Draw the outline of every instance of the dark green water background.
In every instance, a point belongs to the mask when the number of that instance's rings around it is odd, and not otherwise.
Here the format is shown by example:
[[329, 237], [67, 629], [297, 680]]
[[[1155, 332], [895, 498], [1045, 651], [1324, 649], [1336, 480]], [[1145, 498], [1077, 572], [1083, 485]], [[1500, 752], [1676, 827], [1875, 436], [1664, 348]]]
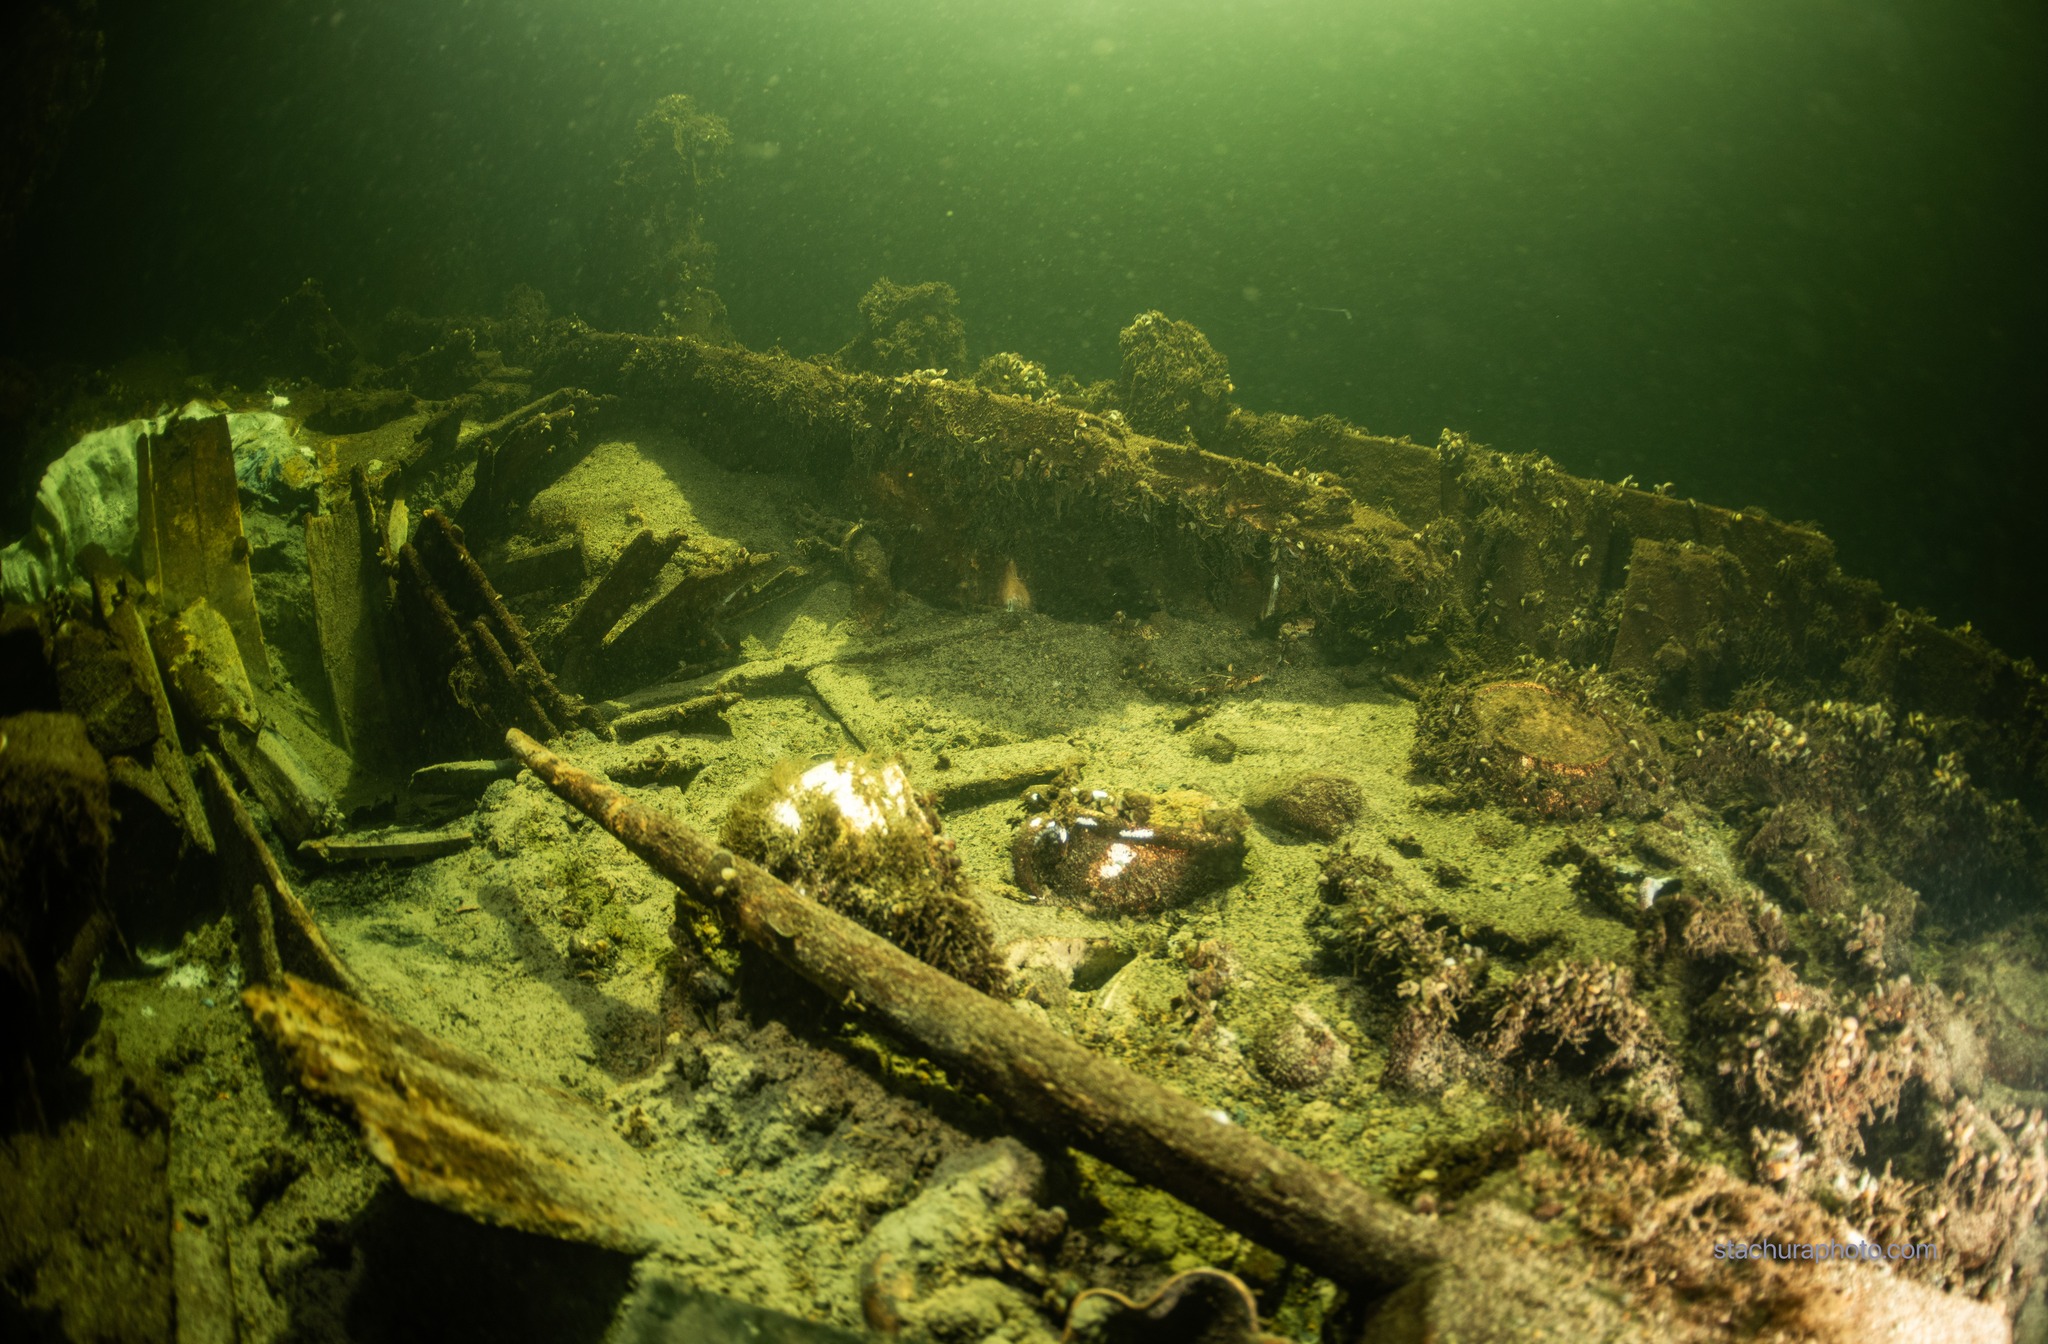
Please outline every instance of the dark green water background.
[[739, 150], [708, 218], [736, 331], [751, 345], [826, 350], [852, 334], [855, 298], [877, 277], [950, 280], [960, 290], [975, 356], [1008, 348], [1090, 378], [1114, 372], [1117, 328], [1148, 307], [1197, 322], [1229, 358], [1245, 405], [1343, 416], [1429, 442], [1447, 425], [1496, 446], [1549, 453], [1571, 471], [1675, 484], [1678, 493], [1823, 522], [1853, 570], [2023, 652], [2048, 653], [2040, 601], [2044, 428], [2042, 393], [2048, 19], [2038, 3], [2003, 0], [1286, 0], [998, 3], [587, 0], [108, 3], [106, 84], [23, 226], [23, 297], [5, 338], [17, 357], [105, 359], [257, 315], [304, 276], [320, 276], [345, 319], [368, 321], [400, 302], [431, 312], [491, 309], [520, 281], [572, 312], [632, 121], [659, 95], [682, 90], [730, 121]]

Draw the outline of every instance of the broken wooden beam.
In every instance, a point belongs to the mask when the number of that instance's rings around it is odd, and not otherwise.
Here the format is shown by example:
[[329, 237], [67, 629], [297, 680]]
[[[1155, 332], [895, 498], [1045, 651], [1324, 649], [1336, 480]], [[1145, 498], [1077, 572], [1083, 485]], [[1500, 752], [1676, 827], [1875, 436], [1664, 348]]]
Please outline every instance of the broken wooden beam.
[[530, 549], [502, 553], [484, 566], [500, 595], [518, 596], [543, 590], [581, 584], [585, 577], [585, 562], [578, 539], [570, 535]]
[[610, 721], [612, 730], [622, 742], [662, 732], [730, 731], [723, 718], [724, 711], [744, 698], [736, 692], [713, 692], [696, 696], [678, 703], [624, 714]]
[[207, 817], [187, 758], [153, 638], [145, 627], [139, 603], [144, 591], [141, 581], [94, 543], [81, 549], [77, 563], [91, 581], [100, 615], [117, 648], [134, 672], [134, 683], [148, 696], [158, 732], [146, 755], [173, 803], [173, 814], [191, 845], [206, 853], [213, 853], [214, 845]]
[[299, 846], [300, 852], [310, 854], [328, 864], [355, 862], [417, 862], [461, 852], [471, 847], [474, 841], [473, 824], [466, 820], [459, 824], [427, 830], [397, 828], [344, 835], [309, 841]]
[[[430, 582], [451, 614], [470, 623], [469, 635], [480, 625], [490, 636], [483, 649], [470, 645], [481, 666], [487, 657], [495, 665], [482, 667], [487, 681], [506, 672], [523, 694], [531, 699], [547, 725], [562, 730], [581, 725], [603, 733], [602, 721], [562, 691], [536, 655], [522, 623], [511, 613], [465, 545], [462, 533], [439, 510], [427, 509], [421, 517], [415, 539], [407, 548], [418, 556], [417, 574]], [[495, 726], [500, 729], [517, 725], [517, 718], [501, 718]]]
[[888, 748], [896, 735], [893, 723], [874, 709], [875, 703], [867, 677], [836, 664], [826, 663], [809, 668], [805, 678], [813, 692], [859, 748], [865, 751], [881, 751]]
[[1028, 786], [1046, 783], [1085, 762], [1085, 752], [1064, 739], [1043, 739], [939, 753], [919, 772], [941, 810], [971, 807], [1002, 798], [1015, 798]]
[[800, 692], [804, 684], [804, 666], [779, 659], [760, 659], [724, 667], [714, 672], [646, 685], [608, 700], [593, 702], [593, 709], [612, 722], [625, 715], [658, 709], [710, 692], [734, 692], [743, 696]]
[[874, 1013], [915, 1046], [972, 1082], [1002, 1108], [1050, 1140], [1091, 1152], [1316, 1272], [1350, 1285], [1396, 1287], [1453, 1249], [1434, 1225], [1348, 1179], [1275, 1146], [1154, 1081], [1135, 1074], [936, 970], [862, 927], [798, 893], [766, 871], [561, 759], [526, 735], [512, 732], [507, 747], [538, 776], [699, 903], [730, 919], [746, 938], [837, 1000]]
[[557, 736], [560, 728], [543, 707], [530, 680], [521, 676], [522, 668], [517, 668], [485, 619], [478, 617], [465, 633], [490, 693], [491, 703], [499, 707], [502, 722], [525, 729], [547, 739]]
[[161, 734], [150, 685], [157, 678], [153, 662], [132, 658], [117, 638], [88, 617], [76, 615], [60, 622], [52, 640], [53, 664], [62, 708], [82, 718], [95, 748], [104, 755], [125, 754], [145, 755]]
[[1613, 668], [1634, 541], [1717, 548], [1739, 563], [1750, 591], [1771, 599], [1734, 606], [1710, 673], [1676, 695], [1693, 708], [1727, 707], [1736, 687], [1772, 680], [1786, 697], [1888, 699], [1897, 713], [1982, 717], [1998, 727], [1970, 750], [1971, 775], [1980, 785], [2035, 800], [2048, 763], [2048, 676], [1965, 629], [1950, 631], [1881, 599], [1873, 585], [1841, 573], [1826, 537], [1761, 515], [1570, 475], [1540, 456], [1497, 452], [1452, 433], [1433, 446], [1374, 436], [1333, 418], [1232, 414], [1216, 453], [1147, 437], [1102, 414], [1004, 395], [953, 379], [852, 374], [812, 361], [693, 339], [599, 332], [562, 323], [540, 376], [629, 397], [637, 413], [665, 418], [717, 462], [737, 470], [791, 470], [852, 484], [890, 552], [892, 582], [937, 604], [986, 604], [1008, 561], [1024, 575], [1058, 574], [1034, 596], [1039, 611], [1101, 619], [1138, 601], [1203, 601], [1271, 628], [1313, 620], [1315, 632], [1349, 657], [1377, 656], [1413, 676], [1462, 657], [1502, 663], [1525, 651], [1587, 667]]
[[[660, 1190], [641, 1157], [597, 1110], [558, 1091], [511, 1076], [490, 1061], [463, 1051], [342, 995], [288, 974], [275, 984], [251, 986], [242, 996], [260, 1030], [278, 1048], [302, 1086], [352, 1112], [370, 1149], [410, 1195], [486, 1223], [636, 1254], [658, 1251], [698, 1265], [720, 1262], [708, 1230], [687, 1219], [676, 1198]], [[729, 1246], [739, 1235], [724, 1230], [718, 1240]]]
[[710, 622], [751, 581], [766, 573], [776, 558], [771, 554], [752, 554], [741, 550], [737, 556], [688, 573], [603, 639], [588, 673], [605, 692], [668, 673], [688, 655], [695, 661], [706, 651], [723, 651], [724, 645]]
[[590, 435], [609, 399], [564, 387], [516, 410], [497, 421], [477, 428], [470, 438], [477, 454], [472, 488], [460, 507], [460, 523], [486, 539], [500, 534], [514, 512], [578, 461], [594, 440]]
[[431, 798], [446, 799], [477, 799], [496, 780], [514, 778], [520, 767], [514, 760], [477, 760], [440, 763], [414, 770], [409, 781], [408, 794], [415, 799]]
[[260, 725], [254, 691], [232, 632], [225, 619], [202, 597], [175, 615], [150, 623], [149, 643], [164, 684], [191, 722], [204, 727], [231, 721], [253, 731]]
[[658, 538], [651, 529], [642, 529], [626, 544], [612, 566], [576, 610], [556, 641], [557, 666], [569, 687], [581, 688], [589, 660], [619, 619], [646, 595], [661, 570], [684, 540], [683, 533], [674, 530]]
[[360, 994], [358, 980], [327, 939], [313, 915], [294, 892], [219, 761], [207, 750], [199, 754], [199, 773], [223, 866], [223, 881], [242, 936], [245, 974], [273, 979], [288, 967], [350, 995]]
[[267, 726], [251, 732], [232, 722], [216, 725], [215, 741], [228, 762], [265, 808], [278, 831], [290, 843], [296, 845], [331, 832], [341, 825], [342, 813], [329, 788], [279, 732]]

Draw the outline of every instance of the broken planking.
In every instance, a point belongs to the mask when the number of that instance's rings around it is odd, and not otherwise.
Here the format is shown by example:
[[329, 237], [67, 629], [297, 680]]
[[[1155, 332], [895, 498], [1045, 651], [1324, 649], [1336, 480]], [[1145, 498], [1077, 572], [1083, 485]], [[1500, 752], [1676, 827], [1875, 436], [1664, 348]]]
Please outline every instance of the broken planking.
[[742, 599], [751, 584], [775, 575], [775, 555], [750, 553], [742, 548], [733, 554], [707, 559], [686, 568], [682, 577], [603, 638], [585, 674], [606, 690], [632, 685], [670, 671], [680, 660], [723, 655], [726, 646], [713, 627], [713, 617], [734, 608], [745, 609]]
[[275, 1045], [306, 1088], [352, 1111], [369, 1149], [414, 1197], [486, 1223], [639, 1255], [658, 1251], [687, 1262], [706, 1263], [721, 1258], [703, 1228], [684, 1218], [675, 1199], [657, 1188], [640, 1157], [594, 1109], [559, 1092], [534, 1085], [345, 996], [288, 974], [279, 984], [251, 986], [242, 997], [259, 1028]]
[[422, 767], [412, 773], [408, 788], [408, 796], [415, 801], [426, 799], [453, 799], [472, 800], [480, 797], [493, 781], [515, 777], [520, 767], [515, 760], [472, 760], [445, 762]]
[[231, 722], [216, 727], [216, 740], [221, 752], [269, 813], [271, 821], [290, 843], [300, 844], [340, 828], [344, 815], [329, 788], [283, 735], [268, 725], [252, 733]]
[[723, 717], [724, 712], [744, 699], [739, 692], [721, 691], [703, 694], [675, 704], [628, 713], [611, 720], [611, 728], [620, 741], [628, 741], [663, 732], [703, 732], [730, 735], [730, 727]]
[[564, 693], [536, 656], [523, 626], [513, 615], [467, 549], [461, 531], [436, 509], [423, 511], [414, 539], [400, 549], [397, 582], [399, 611], [421, 686], [439, 704], [425, 715], [441, 746], [465, 747], [494, 739], [508, 727], [519, 726], [550, 737], [579, 726], [609, 737], [604, 721], [577, 699]]
[[473, 486], [460, 507], [460, 525], [484, 538], [495, 538], [504, 528], [512, 512], [578, 462], [594, 440], [590, 435], [613, 399], [563, 387], [474, 430], [468, 441], [476, 452]]

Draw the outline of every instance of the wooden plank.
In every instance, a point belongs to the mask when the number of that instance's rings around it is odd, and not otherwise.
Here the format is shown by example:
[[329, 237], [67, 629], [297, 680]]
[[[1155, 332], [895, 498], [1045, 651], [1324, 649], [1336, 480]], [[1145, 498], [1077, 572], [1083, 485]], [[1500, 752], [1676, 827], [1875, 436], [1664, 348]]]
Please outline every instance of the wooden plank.
[[167, 417], [161, 433], [145, 433], [138, 441], [138, 538], [144, 578], [175, 609], [203, 596], [228, 620], [250, 676], [258, 685], [269, 686], [270, 675], [248, 562], [250, 548], [243, 532], [231, 436], [226, 416], [213, 412], [180, 413]]
[[929, 783], [940, 810], [971, 807], [1000, 798], [1013, 798], [1030, 785], [1044, 783], [1086, 760], [1085, 752], [1064, 739], [1041, 739], [1024, 742], [947, 752], [941, 757], [918, 761], [917, 777]]
[[572, 535], [533, 549], [500, 555], [485, 569], [500, 595], [518, 596], [546, 589], [581, 584], [585, 576], [584, 560], [578, 539]]
[[351, 508], [306, 518], [306, 539], [316, 630], [341, 742], [361, 767], [377, 774], [391, 767], [416, 734], [411, 712], [418, 698], [405, 692], [405, 669], [395, 656], [396, 642], [389, 605], [390, 586], [381, 556], [382, 529], [368, 485], [358, 469], [351, 486]]
[[300, 846], [301, 853], [310, 853], [326, 863], [422, 861], [460, 852], [469, 848], [475, 839], [472, 823], [466, 820], [458, 824], [433, 830], [397, 829], [360, 833], [309, 841]]
[[[709, 1263], [720, 1258], [705, 1227], [685, 1218], [674, 1196], [658, 1188], [640, 1154], [624, 1141], [597, 1110], [558, 1091], [532, 1084], [350, 998], [288, 975], [279, 986], [253, 986], [242, 995], [259, 1028], [278, 1048], [306, 1088], [348, 1108], [360, 1124], [368, 1148], [413, 1196], [486, 1223], [638, 1254], [660, 1251], [688, 1262]], [[741, 1238], [727, 1229], [719, 1238], [728, 1244]]]

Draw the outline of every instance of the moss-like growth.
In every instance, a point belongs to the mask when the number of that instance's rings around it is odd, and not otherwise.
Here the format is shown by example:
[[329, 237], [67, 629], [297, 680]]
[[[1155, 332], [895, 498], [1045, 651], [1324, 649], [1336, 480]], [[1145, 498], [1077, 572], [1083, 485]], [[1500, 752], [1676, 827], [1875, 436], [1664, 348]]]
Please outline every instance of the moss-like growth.
[[858, 303], [863, 326], [862, 333], [837, 353], [838, 361], [853, 371], [893, 376], [929, 369], [945, 371], [963, 370], [967, 361], [965, 327], [958, 313], [958, 296], [952, 285], [939, 281], [902, 286], [885, 277], [877, 281]]
[[[1685, 1118], [1678, 1094], [1679, 1072], [1667, 1041], [1645, 1008], [1636, 999], [1633, 975], [1625, 968], [1597, 960], [1573, 960], [1521, 977], [1509, 987], [1494, 1020], [1487, 1047], [1499, 1059], [1521, 1055], [1535, 1067], [1547, 1068], [1564, 1056], [1584, 1063], [1596, 1077], [1620, 1074], [1621, 1086], [1605, 1100], [1618, 1120], [1645, 1128], [1665, 1141]], [[1549, 1046], [1536, 1063], [1541, 1043]]]
[[716, 248], [702, 237], [703, 202], [709, 186], [723, 177], [733, 138], [724, 119], [699, 110], [688, 95], [674, 94], [662, 98], [635, 124], [632, 146], [621, 163], [612, 213], [611, 257], [615, 270], [599, 308], [604, 320], [622, 329], [697, 336], [715, 340], [730, 339], [725, 307], [711, 287]]
[[927, 799], [912, 790], [900, 766], [844, 757], [806, 769], [786, 763], [735, 802], [721, 825], [720, 840], [734, 852], [751, 859], [822, 904], [853, 919], [954, 978], [984, 990], [998, 990], [1003, 975], [995, 954], [993, 924], [969, 890], [951, 840], [940, 834], [937, 815]]
[[1894, 938], [1910, 932], [1925, 893], [1939, 917], [1966, 926], [2010, 913], [2017, 894], [2048, 888], [2048, 833], [2014, 801], [1996, 797], [1974, 782], [1952, 724], [1915, 713], [1898, 716], [1884, 705], [1828, 700], [1779, 711], [1760, 707], [1698, 731], [1698, 747], [1684, 767], [1684, 781], [1731, 815], [1745, 817], [1743, 854], [1750, 874], [1780, 899], [1815, 913], [1855, 916], [1864, 906], [1884, 916]]
[[1461, 931], [1424, 917], [1386, 861], [1370, 853], [1358, 855], [1348, 845], [1325, 859], [1320, 887], [1325, 905], [1311, 918], [1310, 929], [1327, 954], [1383, 998], [1400, 1004], [1388, 1040], [1387, 1081], [1421, 1092], [1438, 1092], [1469, 1072], [1472, 1062], [1455, 1029], [1469, 1004], [1489, 987], [1493, 962], [1485, 951], [1466, 942]]
[[1122, 367], [1120, 391], [1125, 418], [1135, 430], [1154, 437], [1212, 448], [1222, 443], [1234, 389], [1226, 361], [1195, 326], [1152, 311], [1140, 315], [1120, 333]]

